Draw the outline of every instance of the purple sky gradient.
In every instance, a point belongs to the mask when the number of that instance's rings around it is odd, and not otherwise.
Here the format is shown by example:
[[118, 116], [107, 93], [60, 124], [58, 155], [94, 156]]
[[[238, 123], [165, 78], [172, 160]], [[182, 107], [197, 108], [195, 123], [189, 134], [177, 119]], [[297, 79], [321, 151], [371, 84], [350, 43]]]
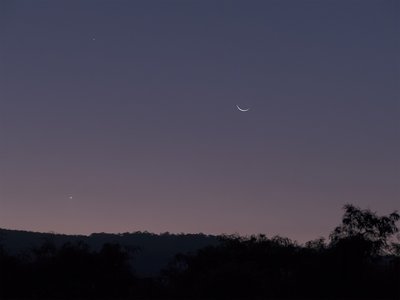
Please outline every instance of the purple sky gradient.
[[[102, 1], [18, 1], [0, 1], [0, 227], [65, 233], [118, 232], [145, 230], [156, 232], [252, 233], [279, 234], [303, 241], [328, 234], [339, 223], [343, 204], [350, 203], [385, 214], [399, 208], [400, 184], [400, 30], [398, 1]], [[249, 112], [238, 112], [236, 105], [250, 108]]]

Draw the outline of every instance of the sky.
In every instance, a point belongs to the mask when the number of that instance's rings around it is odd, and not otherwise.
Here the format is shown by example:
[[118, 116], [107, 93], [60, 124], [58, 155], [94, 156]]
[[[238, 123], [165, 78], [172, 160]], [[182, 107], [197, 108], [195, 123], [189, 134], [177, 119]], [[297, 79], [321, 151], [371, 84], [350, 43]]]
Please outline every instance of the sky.
[[[73, 233], [149, 231], [154, 232], [227, 233], [281, 235], [302, 241], [328, 235], [340, 221], [343, 205], [349, 203], [385, 214], [400, 208], [400, 41], [400, 3], [396, 1], [339, 0], [333, 1], [224, 1], [192, 0], [144, 1], [2, 0], [0, 4], [0, 227], [48, 232]], [[250, 110], [241, 113], [236, 105]]]

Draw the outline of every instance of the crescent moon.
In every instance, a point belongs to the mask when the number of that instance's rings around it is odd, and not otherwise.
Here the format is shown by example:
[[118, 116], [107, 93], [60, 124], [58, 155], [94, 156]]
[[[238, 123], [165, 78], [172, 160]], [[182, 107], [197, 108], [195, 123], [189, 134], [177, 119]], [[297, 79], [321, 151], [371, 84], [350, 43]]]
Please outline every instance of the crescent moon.
[[249, 108], [245, 109], [240, 108], [238, 105], [236, 105], [239, 111], [244, 112], [250, 111], [249, 110]]

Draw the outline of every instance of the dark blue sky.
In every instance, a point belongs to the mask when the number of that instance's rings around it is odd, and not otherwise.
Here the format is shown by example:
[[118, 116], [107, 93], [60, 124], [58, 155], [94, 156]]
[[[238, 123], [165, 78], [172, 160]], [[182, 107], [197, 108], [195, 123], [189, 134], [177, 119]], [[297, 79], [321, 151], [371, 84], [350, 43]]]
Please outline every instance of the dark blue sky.
[[[385, 213], [399, 208], [400, 154], [400, 34], [398, 1], [192, 1], [17, 1], [1, 1], [0, 9], [0, 227], [71, 233], [89, 233], [95, 231], [117, 232], [143, 230], [158, 232], [254, 233], [279, 234], [302, 240], [328, 234], [339, 221], [343, 204], [351, 203]], [[238, 112], [236, 105], [250, 108], [249, 112]]]

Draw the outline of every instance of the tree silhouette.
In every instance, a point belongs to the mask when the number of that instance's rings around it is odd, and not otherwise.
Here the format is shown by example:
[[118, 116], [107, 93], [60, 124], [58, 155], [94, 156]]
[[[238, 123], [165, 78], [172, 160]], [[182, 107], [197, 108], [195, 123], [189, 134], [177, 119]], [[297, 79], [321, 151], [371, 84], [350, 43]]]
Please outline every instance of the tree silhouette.
[[375, 255], [385, 253], [392, 250], [390, 242], [390, 238], [399, 231], [399, 230], [395, 223], [400, 219], [400, 215], [396, 211], [387, 216], [378, 217], [376, 213], [369, 210], [363, 210], [350, 204], [346, 204], [344, 207], [345, 212], [340, 226], [336, 227], [330, 236], [332, 244], [339, 243], [345, 241], [353, 241], [364, 247], [363, 250], [366, 251], [365, 255]]
[[[321, 238], [310, 241], [302, 245], [287, 238], [276, 236], [269, 238], [264, 235], [241, 236], [237, 235], [224, 235], [219, 237], [219, 242], [211, 244], [194, 252], [187, 252], [177, 255], [159, 277], [140, 277], [134, 273], [132, 266], [137, 264], [137, 247], [129, 247], [116, 243], [102, 243], [93, 249], [87, 244], [79, 240], [63, 243], [51, 238], [40, 245], [19, 254], [7, 253], [7, 246], [0, 246], [0, 299], [184, 299], [396, 299], [400, 299], [398, 286], [400, 282], [400, 245], [394, 242], [394, 237], [398, 230], [396, 223], [400, 218], [396, 211], [386, 216], [380, 216], [369, 210], [362, 210], [352, 205], [345, 205], [342, 223], [334, 229], [328, 242]], [[151, 235], [152, 240], [156, 238], [181, 241], [178, 237], [168, 234], [158, 235]]]
[[264, 235], [246, 237], [231, 235], [221, 237], [221, 244], [204, 248], [194, 254], [178, 255], [175, 260], [164, 273], [167, 283], [177, 296], [191, 298], [234, 298], [238, 299], [323, 298], [332, 298], [397, 299], [396, 281], [400, 278], [400, 264], [399, 257], [389, 255], [392, 248], [391, 238], [398, 230], [396, 223], [400, 216], [395, 212], [387, 216], [379, 216], [368, 210], [362, 210], [351, 205], [346, 205], [342, 223], [331, 234], [330, 244], [321, 238], [308, 242], [303, 246], [286, 238], [276, 236], [269, 239]]

